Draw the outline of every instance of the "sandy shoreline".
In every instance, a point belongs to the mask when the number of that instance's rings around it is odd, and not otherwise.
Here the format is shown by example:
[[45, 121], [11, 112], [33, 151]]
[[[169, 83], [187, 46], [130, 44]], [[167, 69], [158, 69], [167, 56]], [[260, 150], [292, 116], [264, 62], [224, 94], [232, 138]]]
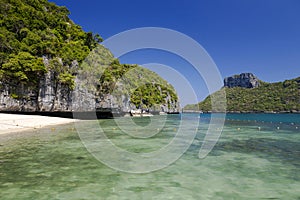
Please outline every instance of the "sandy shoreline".
[[26, 131], [27, 130], [36, 129], [44, 127], [53, 125], [57, 125], [71, 123], [77, 121], [74, 119], [63, 118], [55, 117], [51, 117], [34, 115], [30, 115], [10, 114], [6, 114], [0, 113], [0, 134], [6, 134], [10, 133]]

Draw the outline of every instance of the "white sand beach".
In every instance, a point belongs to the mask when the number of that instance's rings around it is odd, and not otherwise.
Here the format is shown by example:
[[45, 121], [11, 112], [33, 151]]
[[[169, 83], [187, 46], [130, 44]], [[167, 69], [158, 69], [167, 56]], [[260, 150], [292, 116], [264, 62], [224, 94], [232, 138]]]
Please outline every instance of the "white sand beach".
[[71, 123], [77, 121], [74, 119], [63, 118], [57, 117], [51, 117], [34, 115], [30, 115], [10, 114], [6, 114], [0, 113], [0, 134], [5, 134], [15, 132], [19, 132], [32, 129], [36, 129], [41, 128], [46, 126], [64, 124]]

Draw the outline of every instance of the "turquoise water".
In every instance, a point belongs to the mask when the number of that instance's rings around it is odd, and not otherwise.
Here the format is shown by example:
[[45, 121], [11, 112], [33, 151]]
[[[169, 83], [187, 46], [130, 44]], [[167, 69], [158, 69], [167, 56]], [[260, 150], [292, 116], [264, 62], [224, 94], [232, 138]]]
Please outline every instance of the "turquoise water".
[[[300, 199], [300, 115], [292, 114], [228, 114], [226, 122], [221, 137], [211, 153], [205, 159], [199, 159], [198, 154], [210, 120], [210, 115], [204, 114], [200, 118], [200, 124], [195, 138], [192, 144], [188, 149], [177, 161], [165, 168], [154, 172], [142, 174], [132, 174], [114, 170], [101, 163], [87, 151], [80, 139], [74, 125], [66, 125], [41, 129], [37, 131], [18, 134], [0, 135], [0, 199], [91, 199]], [[168, 116], [164, 126], [157, 134], [149, 138], [136, 138], [121, 131], [114, 120], [102, 120], [98, 121], [108, 138], [117, 146], [128, 151], [137, 153], [144, 152], [151, 152], [163, 147], [171, 141], [180, 125], [180, 115]], [[146, 132], [150, 118], [138, 118], [133, 121]], [[95, 122], [87, 121], [83, 124], [87, 133], [95, 131]], [[185, 114], [186, 119], [195, 120], [195, 115]], [[154, 120], [161, 121], [160, 116], [155, 116]]]

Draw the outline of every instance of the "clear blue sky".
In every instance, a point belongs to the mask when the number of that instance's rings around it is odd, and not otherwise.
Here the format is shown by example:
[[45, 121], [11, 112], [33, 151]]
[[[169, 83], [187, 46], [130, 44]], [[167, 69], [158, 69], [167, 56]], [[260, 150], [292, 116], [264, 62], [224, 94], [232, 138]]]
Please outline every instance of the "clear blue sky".
[[[51, 0], [59, 5], [65, 5], [71, 12], [70, 18], [76, 23], [82, 26], [84, 30], [98, 33], [105, 39], [125, 30], [142, 27], [162, 27], [172, 29], [186, 34], [201, 44], [215, 61], [223, 77], [244, 72], [252, 72], [264, 81], [273, 82], [293, 78], [300, 76], [300, 0], [294, 0], [180, 0], [132, 0], [128, 1], [120, 0], [87, 0], [83, 1]], [[122, 62], [144, 64], [142, 63], [156, 62], [170, 65], [175, 63], [184, 65], [184, 61], [176, 60], [166, 53], [148, 51], [148, 55], [137, 53], [120, 58]], [[197, 94], [201, 100], [207, 95], [207, 91], [204, 89]], [[187, 101], [184, 103], [193, 103]]]

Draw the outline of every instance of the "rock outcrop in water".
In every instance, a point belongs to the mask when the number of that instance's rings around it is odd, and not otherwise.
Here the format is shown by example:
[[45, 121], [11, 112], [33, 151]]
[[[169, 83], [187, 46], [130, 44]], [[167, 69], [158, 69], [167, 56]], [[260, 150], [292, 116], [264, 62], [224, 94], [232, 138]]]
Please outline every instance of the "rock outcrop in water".
[[240, 75], [236, 75], [229, 77], [225, 78], [224, 81], [224, 87], [232, 88], [235, 87], [252, 88], [254, 88], [259, 87], [260, 83], [260, 81], [256, 76], [251, 73], [241, 73]]

